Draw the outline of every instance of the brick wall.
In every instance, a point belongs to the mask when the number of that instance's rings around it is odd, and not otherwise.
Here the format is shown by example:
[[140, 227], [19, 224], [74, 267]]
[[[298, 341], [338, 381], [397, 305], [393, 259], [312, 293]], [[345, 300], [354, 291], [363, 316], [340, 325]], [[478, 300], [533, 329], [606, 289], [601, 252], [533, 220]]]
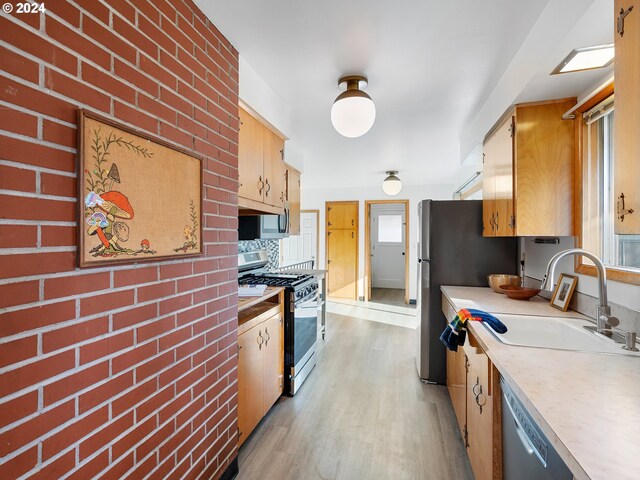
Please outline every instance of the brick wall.
[[[2, 478], [61, 479], [218, 478], [237, 455], [237, 298], [236, 294], [237, 208], [238, 55], [235, 49], [190, 1], [56, 0], [46, 2], [46, 14], [0, 14], [0, 470]], [[81, 106], [185, 147], [204, 157], [205, 256], [194, 260], [148, 263], [137, 266], [77, 269], [76, 111]]]

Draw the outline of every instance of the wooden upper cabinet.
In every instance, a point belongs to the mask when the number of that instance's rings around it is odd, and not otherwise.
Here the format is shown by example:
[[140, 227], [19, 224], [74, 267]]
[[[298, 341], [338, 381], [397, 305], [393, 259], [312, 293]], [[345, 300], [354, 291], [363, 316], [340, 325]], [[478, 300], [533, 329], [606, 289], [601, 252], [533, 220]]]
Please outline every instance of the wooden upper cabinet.
[[[616, 204], [615, 234], [640, 234], [640, 152], [640, 0], [615, 0], [614, 32], [615, 42], [615, 52], [614, 75], [615, 83], [614, 172], [614, 192]], [[618, 26], [623, 27], [622, 32], [618, 30]]]
[[300, 181], [301, 175], [297, 170], [291, 167], [287, 166], [286, 182], [287, 200], [289, 208], [289, 233], [292, 235], [299, 235], [301, 226], [300, 221], [301, 208], [300, 204], [301, 200], [301, 185]]
[[285, 196], [285, 167], [283, 159], [284, 151], [284, 140], [262, 122], [241, 107], [239, 107], [240, 126], [238, 154], [238, 169], [239, 187], [238, 192], [240, 208], [244, 208], [274, 214], [280, 214], [284, 212]]
[[562, 115], [576, 103], [575, 99], [558, 100], [517, 105], [514, 110], [510, 111], [485, 141], [483, 193], [483, 204], [484, 236], [571, 236], [573, 232], [573, 183], [575, 136], [573, 122], [562, 119]]
[[327, 224], [327, 230], [341, 230], [346, 229], [348, 230], [357, 229], [358, 208], [359, 206], [357, 202], [332, 202], [332, 206], [327, 208], [326, 216]]
[[260, 202], [263, 201], [264, 184], [263, 169], [263, 155], [264, 145], [262, 139], [261, 131], [262, 127], [256, 119], [243, 109], [239, 109], [240, 122], [238, 156], [238, 167], [239, 185], [238, 196]]

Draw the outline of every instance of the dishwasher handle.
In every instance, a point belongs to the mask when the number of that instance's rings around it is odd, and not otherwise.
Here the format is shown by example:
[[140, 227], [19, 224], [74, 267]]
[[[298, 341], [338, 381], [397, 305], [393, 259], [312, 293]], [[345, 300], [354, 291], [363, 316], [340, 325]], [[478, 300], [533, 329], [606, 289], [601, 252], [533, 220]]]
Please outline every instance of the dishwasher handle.
[[526, 450], [527, 454], [531, 455], [534, 454], [542, 464], [545, 468], [547, 466], [545, 461], [541, 458], [540, 454], [535, 447], [529, 437], [526, 433], [522, 425], [518, 419], [512, 406], [509, 398], [505, 392], [503, 392], [504, 398], [510, 414], [514, 422], [516, 427], [516, 431], [522, 443]]

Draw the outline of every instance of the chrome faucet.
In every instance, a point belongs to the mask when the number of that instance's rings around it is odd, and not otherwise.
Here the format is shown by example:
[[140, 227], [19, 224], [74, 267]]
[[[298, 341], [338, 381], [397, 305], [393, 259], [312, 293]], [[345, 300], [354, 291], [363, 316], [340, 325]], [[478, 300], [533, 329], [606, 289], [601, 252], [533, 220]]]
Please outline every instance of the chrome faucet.
[[597, 327], [597, 332], [610, 337], [612, 334], [611, 327], [619, 325], [619, 320], [611, 315], [611, 310], [607, 298], [607, 288], [606, 269], [601, 260], [596, 256], [585, 250], [577, 248], [573, 248], [558, 253], [552, 257], [548, 264], [545, 275], [542, 281], [541, 289], [546, 290], [553, 290], [556, 263], [562, 258], [568, 255], [582, 255], [592, 260], [596, 267], [598, 273], [599, 299], [596, 315]]

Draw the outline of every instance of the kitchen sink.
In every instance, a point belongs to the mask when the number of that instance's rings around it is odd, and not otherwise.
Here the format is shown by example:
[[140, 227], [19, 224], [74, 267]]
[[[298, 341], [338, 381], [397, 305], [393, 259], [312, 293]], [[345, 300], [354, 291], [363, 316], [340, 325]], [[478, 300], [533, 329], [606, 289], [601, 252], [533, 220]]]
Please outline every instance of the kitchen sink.
[[508, 330], [504, 335], [497, 333], [483, 322], [483, 326], [501, 342], [508, 345], [548, 348], [577, 351], [631, 355], [640, 356], [640, 352], [633, 352], [622, 349], [623, 344], [616, 342], [612, 339], [596, 333], [593, 328], [595, 324], [585, 319], [579, 318], [551, 317], [502, 314], [495, 315], [507, 326]]

